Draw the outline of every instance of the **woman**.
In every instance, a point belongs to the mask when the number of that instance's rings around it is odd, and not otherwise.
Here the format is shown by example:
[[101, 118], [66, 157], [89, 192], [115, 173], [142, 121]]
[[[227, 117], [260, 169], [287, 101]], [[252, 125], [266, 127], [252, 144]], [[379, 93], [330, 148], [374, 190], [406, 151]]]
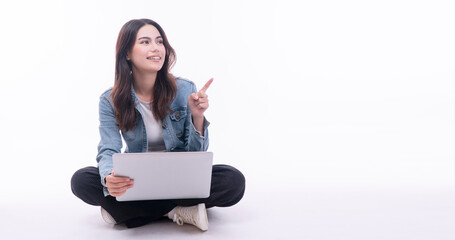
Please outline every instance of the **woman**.
[[123, 136], [127, 146], [126, 152], [166, 151], [207, 151], [209, 141], [207, 128], [209, 123], [203, 115], [209, 106], [206, 91], [214, 79], [209, 80], [199, 92], [191, 81], [174, 77], [170, 72], [176, 57], [174, 50], [170, 45], [162, 28], [154, 21], [145, 18], [127, 22], [122, 28], [117, 39], [116, 52], [115, 80], [114, 87], [101, 94], [99, 107], [100, 133], [101, 137], [97, 156], [98, 168], [88, 167], [79, 170], [72, 176], [71, 185], [73, 193], [86, 203], [101, 207], [101, 212], [104, 220], [109, 223], [125, 223], [128, 228], [141, 226], [165, 216], [181, 225], [185, 223], [193, 224], [204, 231], [208, 229], [206, 208], [233, 206], [244, 196], [245, 180], [241, 172], [231, 166], [213, 165], [210, 195], [207, 199], [163, 200], [119, 202], [114, 198], [123, 195], [128, 189], [134, 187], [134, 181], [126, 177], [117, 177], [113, 171], [112, 154], [121, 152]]

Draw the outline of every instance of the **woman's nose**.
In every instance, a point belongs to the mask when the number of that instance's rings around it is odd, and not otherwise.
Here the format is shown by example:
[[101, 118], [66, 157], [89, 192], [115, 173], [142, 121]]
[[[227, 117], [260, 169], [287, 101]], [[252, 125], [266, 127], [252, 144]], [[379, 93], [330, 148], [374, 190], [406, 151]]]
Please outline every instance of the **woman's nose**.
[[153, 53], [154, 52], [158, 50], [158, 45], [156, 43], [152, 42], [153, 43], [149, 46], [151, 46], [150, 49]]

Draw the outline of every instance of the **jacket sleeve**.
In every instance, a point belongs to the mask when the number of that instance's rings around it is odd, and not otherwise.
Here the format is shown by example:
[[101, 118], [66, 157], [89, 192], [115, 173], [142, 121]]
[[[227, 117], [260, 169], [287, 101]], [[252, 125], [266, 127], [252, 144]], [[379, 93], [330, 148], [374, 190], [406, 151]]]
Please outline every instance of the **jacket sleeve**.
[[109, 175], [112, 171], [113, 167], [112, 155], [115, 153], [121, 153], [122, 143], [121, 137], [118, 126], [116, 122], [113, 106], [110, 103], [106, 96], [101, 96], [99, 106], [99, 119], [100, 123], [99, 127], [100, 135], [101, 139], [98, 145], [98, 153], [96, 159], [98, 163], [99, 172], [101, 177], [101, 183], [105, 188], [104, 190], [106, 196], [108, 194], [107, 189], [104, 181], [105, 177]]
[[[188, 135], [184, 138], [186, 138], [188, 151], [207, 151], [207, 150], [209, 146], [209, 138], [208, 127], [211, 123], [204, 117], [203, 129], [204, 135], [203, 137], [200, 132], [196, 130], [196, 129], [193, 123], [190, 109], [188, 104], [187, 109], [187, 120], [186, 118], [187, 123], [186, 125], [188, 129], [185, 131]], [[196, 93], [197, 91], [196, 87], [194, 83], [190, 84], [192, 85], [191, 93]]]

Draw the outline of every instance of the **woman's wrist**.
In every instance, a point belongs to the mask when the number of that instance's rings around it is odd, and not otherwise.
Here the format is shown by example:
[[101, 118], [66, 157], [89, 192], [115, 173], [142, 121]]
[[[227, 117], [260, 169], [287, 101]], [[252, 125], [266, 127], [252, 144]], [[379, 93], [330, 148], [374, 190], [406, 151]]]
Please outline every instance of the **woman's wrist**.
[[198, 116], [196, 116], [192, 115], [193, 122], [196, 121], [203, 121], [204, 119], [204, 115]]
[[204, 119], [204, 115], [198, 117], [192, 116], [192, 118], [193, 124], [196, 130], [200, 132], [203, 137], [204, 134], [203, 129]]

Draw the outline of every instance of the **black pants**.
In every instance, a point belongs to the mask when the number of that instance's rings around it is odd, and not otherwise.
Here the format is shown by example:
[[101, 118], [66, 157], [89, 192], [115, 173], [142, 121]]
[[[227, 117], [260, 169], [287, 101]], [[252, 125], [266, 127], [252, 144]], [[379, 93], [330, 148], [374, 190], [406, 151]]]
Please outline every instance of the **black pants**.
[[176, 206], [190, 206], [205, 202], [206, 208], [217, 207], [226, 207], [231, 206], [240, 201], [243, 196], [245, 189], [245, 179], [242, 173], [233, 167], [226, 165], [213, 165], [210, 196], [204, 199], [159, 200], [141, 201], [131, 201], [119, 202], [114, 197], [110, 196], [105, 197], [104, 195], [98, 168], [92, 167], [83, 168], [75, 172], [71, 180], [71, 187], [74, 194], [83, 201], [91, 205], [100, 206], [106, 210], [115, 219], [117, 223], [125, 223], [129, 228], [142, 226], [150, 222], [161, 218]]

